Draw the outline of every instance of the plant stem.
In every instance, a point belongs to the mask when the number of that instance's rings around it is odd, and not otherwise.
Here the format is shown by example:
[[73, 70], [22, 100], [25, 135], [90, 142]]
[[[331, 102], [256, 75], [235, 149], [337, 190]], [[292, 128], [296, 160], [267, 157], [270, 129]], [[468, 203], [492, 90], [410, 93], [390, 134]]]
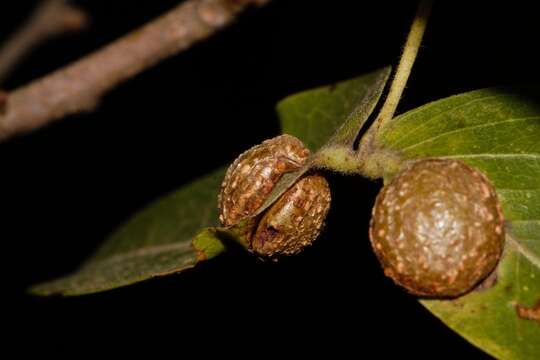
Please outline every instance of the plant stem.
[[391, 86], [390, 90], [376, 121], [376, 127], [378, 127], [386, 121], [392, 119], [394, 115], [404, 90], [419, 49], [427, 24], [431, 12], [432, 0], [422, 0], [419, 5], [408, 35], [400, 61], [393, 80]]
[[357, 168], [359, 173], [366, 177], [375, 179], [381, 177], [386, 177], [398, 169], [400, 162], [399, 157], [392, 153], [384, 150], [378, 147], [375, 139], [378, 132], [382, 125], [393, 118], [403, 92], [410, 74], [422, 40], [431, 11], [432, 4], [432, 0], [421, 0], [406, 41], [402, 55], [387, 97], [377, 117], [367, 132], [360, 141], [356, 155]]

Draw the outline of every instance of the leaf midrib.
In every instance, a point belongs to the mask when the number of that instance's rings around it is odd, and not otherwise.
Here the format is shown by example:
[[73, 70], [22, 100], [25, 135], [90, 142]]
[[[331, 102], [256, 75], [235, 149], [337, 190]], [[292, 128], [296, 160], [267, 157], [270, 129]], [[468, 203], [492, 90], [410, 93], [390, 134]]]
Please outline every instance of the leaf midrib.
[[497, 158], [523, 158], [535, 160], [540, 160], [540, 154], [532, 153], [496, 153], [492, 154], [488, 153], [480, 153], [476, 154], [458, 154], [442, 156], [435, 156], [440, 159], [466, 158], [493, 158], [497, 161]]
[[540, 270], [540, 257], [537, 255], [526, 246], [522, 244], [519, 240], [516, 239], [511, 235], [507, 233], [506, 236], [506, 240], [510, 245], [514, 247], [515, 250], [523, 256], [533, 265], [539, 270]]
[[500, 121], [476, 125], [467, 126], [441, 133], [435, 136], [428, 138], [416, 143], [400, 149], [399, 150], [404, 152], [412, 149], [419, 146], [427, 143], [432, 142], [438, 139], [449, 135], [453, 135], [457, 134], [461, 132], [469, 131], [473, 129], [483, 128], [487, 128], [500, 125], [501, 124], [517, 122], [521, 121], [540, 120], [540, 116], [535, 116], [531, 117], [527, 117], [508, 119]]
[[[471, 100], [447, 110], [438, 113], [425, 122], [423, 122], [418, 126], [412, 129], [399, 138], [397, 141], [390, 145], [395, 148], [397, 145], [414, 133], [421, 129], [425, 128], [426, 125], [431, 123], [440, 117], [457, 109], [468, 106], [472, 104], [486, 100], [503, 96], [506, 96], [506, 94], [498, 94], [494, 95], [490, 95], [474, 99]], [[404, 121], [410, 118], [419, 112], [425, 111], [429, 109], [434, 106], [438, 106], [439, 105], [437, 101], [433, 101], [435, 102], [430, 103], [408, 112], [405, 114], [395, 119], [395, 121]], [[444, 100], [449, 100], [454, 97], [458, 97], [460, 95], [455, 95]]]
[[175, 243], [144, 247], [140, 248], [124, 253], [114, 255], [99, 261], [95, 261], [89, 264], [84, 268], [89, 269], [102, 267], [103, 265], [107, 265], [112, 264], [134, 258], [153, 256], [168, 252], [186, 250], [192, 250], [191, 243], [189, 242], [175, 242]]

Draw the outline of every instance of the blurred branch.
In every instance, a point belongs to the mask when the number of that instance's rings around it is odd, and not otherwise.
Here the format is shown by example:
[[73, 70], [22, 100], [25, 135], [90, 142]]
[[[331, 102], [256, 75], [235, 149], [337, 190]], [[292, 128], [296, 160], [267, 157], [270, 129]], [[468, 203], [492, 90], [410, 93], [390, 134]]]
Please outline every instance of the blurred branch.
[[57, 71], [9, 93], [3, 114], [0, 112], [0, 140], [4, 140], [14, 135], [38, 128], [67, 115], [79, 112], [92, 110], [107, 91], [164, 59], [176, 54], [205, 39], [231, 23], [242, 10], [251, 5], [263, 5], [270, 0], [187, 0], [167, 13], [99, 50]]
[[88, 25], [89, 19], [86, 13], [80, 9], [67, 3], [65, 0], [45, 0], [36, 9], [31, 17], [20, 29], [12, 35], [0, 49], [0, 84], [9, 75], [20, 60], [30, 52], [30, 50], [39, 44], [53, 37], [67, 33], [79, 31], [83, 29]]
[[7, 96], [8, 96], [7, 92], [4, 91], [0, 89], [0, 115], [1, 115], [5, 112], [5, 108], [7, 101]]

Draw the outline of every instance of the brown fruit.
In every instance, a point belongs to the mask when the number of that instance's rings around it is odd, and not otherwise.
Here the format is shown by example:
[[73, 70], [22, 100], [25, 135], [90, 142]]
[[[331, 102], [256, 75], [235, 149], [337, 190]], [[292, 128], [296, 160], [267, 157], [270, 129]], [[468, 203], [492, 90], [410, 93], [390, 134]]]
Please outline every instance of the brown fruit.
[[301, 141], [291, 135], [282, 135], [268, 140], [251, 148], [240, 155], [228, 169], [222, 185], [218, 200], [218, 206], [220, 210], [220, 221], [225, 226], [231, 226], [254, 214], [264, 202], [277, 182], [284, 173], [299, 169], [309, 157], [310, 153]]
[[384, 269], [385, 274], [413, 294], [432, 297], [455, 297], [468, 292], [494, 269], [502, 253], [505, 237], [502, 211], [493, 186], [481, 172], [459, 161], [435, 159], [430, 159], [417, 162], [397, 175], [389, 185], [384, 187], [377, 197], [370, 225], [370, 237], [373, 248]]
[[329, 186], [327, 180], [320, 175], [314, 174], [303, 177], [281, 196], [264, 214], [258, 225], [251, 242], [251, 249], [258, 254], [272, 258], [282, 255], [291, 255], [299, 253], [308, 246], [318, 237], [329, 209], [331, 199]]
[[[330, 192], [328, 183], [323, 176], [309, 173], [301, 178], [261, 215], [249, 223], [245, 232], [249, 249], [261, 256], [275, 259], [282, 255], [290, 255], [298, 253], [305, 247], [313, 242], [319, 234], [330, 205]], [[230, 226], [255, 214], [268, 197], [275, 185], [284, 173], [297, 170], [304, 165], [310, 154], [301, 141], [291, 135], [282, 135], [275, 138], [267, 140], [243, 153], [229, 168], [224, 179], [218, 201], [220, 210], [220, 220], [223, 225]]]

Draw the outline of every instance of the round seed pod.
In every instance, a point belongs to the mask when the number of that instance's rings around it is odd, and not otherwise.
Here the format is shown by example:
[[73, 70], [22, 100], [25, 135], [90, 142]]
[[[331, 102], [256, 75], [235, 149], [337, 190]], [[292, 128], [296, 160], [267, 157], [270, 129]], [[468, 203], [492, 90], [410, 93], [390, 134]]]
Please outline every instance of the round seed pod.
[[430, 297], [456, 297], [469, 291], [493, 271], [502, 253], [505, 238], [503, 214], [493, 185], [481, 172], [459, 161], [435, 159], [420, 160], [397, 175], [390, 184], [384, 187], [377, 197], [370, 225], [370, 237], [373, 248], [387, 276], [413, 294]]
[[251, 250], [265, 257], [274, 258], [284, 255], [291, 255], [299, 253], [313, 242], [318, 236], [330, 207], [331, 198], [329, 184], [322, 175], [312, 174], [303, 177], [289, 189], [265, 212], [256, 229], [251, 242]]
[[260, 208], [277, 182], [284, 173], [296, 170], [303, 166], [310, 155], [309, 151], [299, 139], [289, 135], [282, 135], [265, 141], [249, 149], [240, 155], [227, 170], [218, 199], [218, 206], [220, 210], [220, 221], [225, 226], [231, 226], [252, 215]]

